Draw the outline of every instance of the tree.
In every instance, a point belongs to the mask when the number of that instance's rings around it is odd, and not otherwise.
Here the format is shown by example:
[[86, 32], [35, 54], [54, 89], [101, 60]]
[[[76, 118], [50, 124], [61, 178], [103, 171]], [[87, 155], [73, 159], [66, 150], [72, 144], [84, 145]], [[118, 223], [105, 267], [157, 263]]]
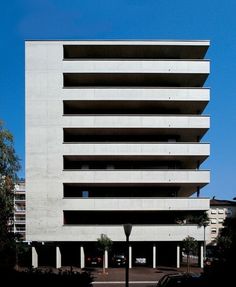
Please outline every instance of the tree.
[[210, 221], [207, 211], [203, 213], [194, 215], [187, 215], [186, 217], [182, 218], [177, 218], [176, 221], [177, 224], [196, 224], [200, 227], [204, 226], [204, 237], [203, 241], [204, 245], [203, 252], [203, 257], [205, 261], [206, 253], [206, 237], [205, 239], [206, 231], [206, 227], [209, 225]]
[[218, 254], [221, 260], [228, 264], [232, 264], [231, 263], [235, 264], [236, 244], [236, 218], [232, 217], [233, 218], [226, 218], [224, 222], [224, 227], [217, 238], [216, 242], [217, 244]]
[[216, 244], [214, 250], [214, 258], [209, 266], [205, 266], [204, 271], [205, 276], [208, 286], [223, 286], [230, 282], [234, 282], [235, 278], [235, 265], [236, 243], [236, 217], [226, 218], [224, 222], [224, 228], [220, 232], [216, 240]]
[[204, 227], [204, 241], [203, 256], [204, 261], [206, 258], [206, 237], [205, 239], [206, 231], [206, 227], [210, 224], [210, 220], [207, 212], [204, 212], [204, 213], [198, 216], [197, 219], [197, 223], [199, 227]]
[[192, 215], [187, 215], [177, 218], [176, 219], [176, 223], [179, 224], [196, 224], [200, 227], [209, 225], [210, 221], [207, 211], [203, 213]]
[[193, 237], [189, 236], [187, 236], [183, 241], [183, 248], [185, 252], [187, 255], [187, 271], [189, 274], [190, 270], [190, 254], [196, 253], [194, 252], [197, 250], [197, 246], [198, 246], [197, 242]]
[[1, 264], [9, 264], [10, 258], [14, 257], [14, 250], [15, 244], [14, 235], [11, 231], [11, 223], [13, 222], [14, 208], [14, 186], [16, 182], [17, 178], [17, 171], [19, 171], [20, 167], [19, 159], [15, 152], [12, 134], [5, 128], [3, 123], [4, 122], [0, 121], [0, 250]]
[[103, 274], [107, 273], [105, 271], [105, 251], [109, 251], [111, 248], [112, 244], [112, 240], [105, 234], [101, 234], [100, 238], [97, 239], [98, 243], [98, 247], [99, 251], [101, 251], [103, 255]]

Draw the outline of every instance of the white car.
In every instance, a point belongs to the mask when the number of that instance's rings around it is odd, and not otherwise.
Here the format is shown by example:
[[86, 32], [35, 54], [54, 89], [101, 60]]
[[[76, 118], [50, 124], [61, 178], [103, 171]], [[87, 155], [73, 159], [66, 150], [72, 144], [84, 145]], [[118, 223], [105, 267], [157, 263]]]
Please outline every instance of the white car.
[[146, 258], [144, 257], [136, 257], [135, 260], [135, 264], [141, 265], [145, 265], [147, 262]]

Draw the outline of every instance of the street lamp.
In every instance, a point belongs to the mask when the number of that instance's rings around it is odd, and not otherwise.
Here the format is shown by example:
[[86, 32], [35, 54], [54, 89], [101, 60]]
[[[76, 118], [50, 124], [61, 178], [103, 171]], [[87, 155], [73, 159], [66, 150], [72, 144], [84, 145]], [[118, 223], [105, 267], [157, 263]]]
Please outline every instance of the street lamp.
[[126, 252], [127, 254], [126, 259], [127, 257], [126, 264], [126, 285], [124, 286], [128, 287], [129, 285], [129, 237], [131, 233], [132, 228], [132, 224], [124, 224], [123, 227], [124, 227], [124, 231], [126, 236]]
[[203, 253], [203, 259], [205, 263], [206, 255], [206, 242], [205, 235], [206, 227], [208, 226], [208, 222], [204, 222], [203, 224], [204, 230], [204, 238]]

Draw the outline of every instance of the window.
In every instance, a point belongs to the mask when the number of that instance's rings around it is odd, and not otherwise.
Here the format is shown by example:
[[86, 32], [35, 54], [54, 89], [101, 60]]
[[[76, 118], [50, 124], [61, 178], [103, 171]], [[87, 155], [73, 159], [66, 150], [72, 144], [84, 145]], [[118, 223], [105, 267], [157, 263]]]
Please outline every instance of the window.
[[218, 223], [223, 223], [224, 221], [224, 219], [223, 218], [219, 218], [218, 221]]
[[211, 214], [216, 214], [217, 213], [216, 209], [211, 209]]
[[211, 223], [214, 224], [218, 223], [217, 222], [217, 220], [215, 219], [211, 219]]
[[224, 214], [224, 209], [218, 209], [218, 214]]
[[230, 208], [226, 209], [226, 212], [227, 216], [231, 216], [232, 214], [232, 210], [233, 209]]
[[82, 197], [84, 198], [88, 198], [89, 196], [89, 192], [87, 191], [82, 191]]

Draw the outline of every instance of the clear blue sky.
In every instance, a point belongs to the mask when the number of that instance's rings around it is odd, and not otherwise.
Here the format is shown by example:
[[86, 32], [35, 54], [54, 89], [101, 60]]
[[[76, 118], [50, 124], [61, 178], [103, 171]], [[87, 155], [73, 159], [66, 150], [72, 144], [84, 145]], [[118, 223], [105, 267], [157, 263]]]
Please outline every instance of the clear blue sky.
[[211, 46], [207, 54], [207, 58], [211, 59], [211, 74], [205, 86], [211, 86], [211, 101], [204, 113], [211, 115], [211, 129], [202, 141], [211, 142], [211, 156], [202, 167], [212, 169], [211, 184], [202, 190], [202, 195], [206, 196], [231, 199], [236, 196], [236, 175], [235, 171], [236, 165], [235, 149], [236, 145], [236, 20], [236, 0], [200, 0], [196, 1], [186, 0], [39, 0], [12, 0], [1, 2], [0, 17], [0, 34], [1, 38], [0, 47], [1, 62], [0, 75], [1, 90], [0, 97], [0, 118], [4, 120], [8, 129], [14, 134], [16, 151], [22, 160], [22, 170], [18, 175], [24, 177], [24, 150], [25, 146], [24, 115], [24, 39], [31, 39], [207, 39], [211, 40]]

